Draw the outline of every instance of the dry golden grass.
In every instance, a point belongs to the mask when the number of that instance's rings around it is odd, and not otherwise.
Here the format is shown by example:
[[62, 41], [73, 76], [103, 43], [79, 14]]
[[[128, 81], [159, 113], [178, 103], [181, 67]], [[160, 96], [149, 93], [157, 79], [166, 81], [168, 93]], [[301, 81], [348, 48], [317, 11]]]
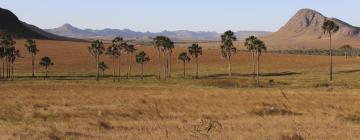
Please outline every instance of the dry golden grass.
[[137, 139], [141, 140], [164, 139], [230, 139], [279, 139], [284, 136], [300, 135], [306, 139], [327, 139], [331, 140], [346, 139], [358, 139], [360, 135], [360, 101], [359, 90], [334, 89], [330, 91], [324, 88], [313, 89], [283, 90], [272, 88], [259, 89], [247, 88], [216, 88], [200, 86], [185, 86], [169, 84], [120, 84], [88, 82], [89, 83], [61, 81], [63, 82], [39, 81], [35, 83], [19, 82], [1, 85], [0, 97], [4, 100], [0, 103], [0, 134], [3, 139]]
[[[120, 82], [112, 83], [111, 78], [106, 78], [99, 82], [93, 81], [91, 77], [63, 80], [54, 77], [49, 80], [39, 79], [19, 78], [12, 81], [0, 81], [0, 96], [2, 100], [0, 104], [0, 139], [101, 139], [174, 140], [211, 139], [215, 140], [284, 139], [300, 136], [305, 139], [327, 139], [332, 140], [347, 139], [360, 139], [360, 83], [359, 79], [360, 59], [354, 58], [347, 60], [342, 57], [335, 57], [335, 81], [327, 82], [327, 71], [328, 58], [323, 56], [306, 56], [271, 54], [263, 54], [261, 66], [262, 74], [261, 81], [263, 88], [256, 88], [250, 75], [252, 68], [249, 54], [243, 52], [236, 54], [233, 60], [234, 70], [234, 77], [231, 81], [226, 78], [227, 66], [216, 47], [216, 43], [204, 43], [204, 53], [200, 61], [201, 80], [194, 80], [189, 76], [185, 79], [181, 79], [182, 65], [176, 59], [179, 52], [184, 51], [187, 45], [182, 44], [175, 50], [173, 58], [173, 78], [166, 81], [150, 77], [141, 80], [137, 77], [133, 77], [127, 80], [123, 78]], [[55, 63], [51, 75], [66, 76], [87, 76], [95, 72], [93, 61], [87, 50], [88, 43], [63, 42], [40, 40], [38, 59], [46, 55], [52, 57]], [[24, 40], [18, 40], [17, 47], [21, 49], [24, 58], [16, 62], [16, 75], [29, 76], [31, 64], [29, 55], [25, 51], [23, 46]], [[150, 46], [138, 46], [138, 50], [144, 50], [149, 53], [151, 58], [156, 58], [146, 65], [146, 75], [153, 75], [157, 73], [156, 51]], [[188, 70], [189, 75], [193, 75], [194, 63], [190, 62]], [[102, 57], [110, 66], [107, 74], [111, 73], [111, 62], [108, 57]], [[133, 75], [139, 73], [138, 66], [133, 63]]]

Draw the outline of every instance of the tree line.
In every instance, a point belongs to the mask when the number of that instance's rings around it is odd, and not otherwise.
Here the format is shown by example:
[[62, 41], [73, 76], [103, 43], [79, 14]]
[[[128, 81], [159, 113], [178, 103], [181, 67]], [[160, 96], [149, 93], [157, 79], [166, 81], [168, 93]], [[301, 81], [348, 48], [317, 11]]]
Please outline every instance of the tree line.
[[[103, 41], [99, 40], [92, 41], [90, 46], [87, 48], [89, 53], [93, 56], [96, 66], [96, 80], [100, 81], [100, 76], [104, 76], [104, 71], [109, 68], [106, 63], [100, 60], [100, 56], [104, 54], [112, 58], [113, 71], [112, 73], [113, 81], [120, 80], [122, 74], [121, 63], [124, 56], [127, 64], [126, 76], [127, 80], [131, 75], [132, 64], [130, 60], [134, 58], [141, 67], [141, 78], [144, 78], [144, 65], [151, 60], [149, 56], [143, 50], [134, 56], [134, 54], [137, 50], [133, 44], [129, 41], [124, 40], [122, 37], [117, 37], [113, 39], [111, 44], [105, 49]], [[152, 44], [157, 53], [158, 70], [157, 79], [164, 79], [171, 78], [171, 60], [175, 46], [173, 41], [169, 37], [163, 36], [157, 36], [153, 39]], [[17, 58], [22, 58], [19, 50], [14, 47], [16, 43], [10, 35], [0, 35], [0, 58], [2, 61], [2, 69], [0, 69], [0, 79], [12, 79], [14, 76], [14, 63]], [[259, 77], [260, 69], [260, 58], [263, 52], [267, 50], [265, 43], [255, 36], [246, 37], [244, 44], [249, 52], [251, 52], [251, 57], [253, 69], [252, 75], [258, 86], [260, 85]], [[231, 59], [237, 51], [237, 49], [234, 43], [237, 39], [234, 32], [230, 30], [225, 32], [221, 36], [221, 40], [220, 51], [222, 55], [227, 62], [228, 66], [228, 77], [232, 78], [232, 66]], [[202, 48], [199, 44], [195, 43], [187, 48], [188, 52], [181, 52], [178, 54], [178, 58], [183, 64], [183, 77], [186, 77], [186, 63], [190, 61], [193, 57], [196, 62], [196, 73], [195, 78], [199, 79], [199, 58], [203, 53]], [[325, 20], [322, 27], [324, 34], [328, 34], [330, 38], [329, 41], [329, 50], [328, 50], [330, 58], [329, 71], [329, 79], [332, 80], [332, 58], [333, 54], [332, 43], [332, 35], [339, 30], [339, 26], [332, 20]], [[35, 77], [35, 66], [36, 56], [39, 51], [35, 40], [28, 39], [24, 45], [29, 53], [31, 54], [32, 63], [32, 77]], [[45, 77], [48, 77], [48, 68], [54, 65], [50, 57], [46, 56], [41, 59], [39, 64], [45, 68]], [[353, 49], [350, 45], [343, 45], [340, 49], [345, 53], [346, 59]]]
[[[0, 68], [0, 79], [5, 79], [3, 80], [9, 79], [13, 79], [14, 77], [14, 72], [15, 62], [18, 58], [22, 58], [24, 57], [20, 55], [20, 50], [15, 47], [16, 41], [15, 42], [11, 35], [7, 34], [4, 34], [0, 36], [0, 58], [2, 61], [2, 68]], [[27, 50], [31, 55], [32, 59], [32, 77], [35, 77], [35, 65], [36, 55], [39, 51], [36, 44], [36, 41], [31, 39], [26, 41], [26, 44], [24, 44]], [[44, 67], [45, 69], [45, 77], [48, 77], [48, 68], [55, 64], [51, 61], [50, 57], [44, 56], [46, 57], [41, 58], [41, 60], [39, 63], [39, 65]]]

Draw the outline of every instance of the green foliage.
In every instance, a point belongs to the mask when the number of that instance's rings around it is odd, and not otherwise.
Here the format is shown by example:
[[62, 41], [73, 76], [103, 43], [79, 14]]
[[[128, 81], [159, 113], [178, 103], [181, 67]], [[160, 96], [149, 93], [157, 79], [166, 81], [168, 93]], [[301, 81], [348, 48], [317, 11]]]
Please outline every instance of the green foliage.
[[327, 33], [330, 35], [333, 33], [337, 32], [339, 30], [339, 26], [333, 21], [331, 20], [327, 20], [323, 23], [322, 28], [322, 29], [325, 35]]
[[198, 58], [198, 56], [202, 55], [202, 47], [200, 45], [196, 44], [192, 44], [192, 45], [188, 47], [188, 52], [191, 54], [189, 55], [196, 57], [194, 58]]
[[36, 55], [37, 51], [38, 53], [39, 51], [37, 48], [36, 41], [34, 40], [27, 40], [26, 44], [25, 45], [26, 49], [27, 47], [28, 52], [30, 52], [32, 54]]
[[54, 64], [51, 59], [52, 58], [50, 58], [46, 56], [42, 58], [41, 59], [41, 60], [39, 64], [44, 67], [47, 68], [50, 66], [53, 66]]
[[181, 52], [178, 57], [178, 59], [182, 61], [183, 62], [189, 62], [191, 60], [187, 53], [185, 52]]
[[150, 61], [150, 59], [144, 51], [140, 52], [140, 53], [136, 55], [136, 62], [140, 64], [143, 64]]
[[221, 36], [221, 47], [220, 45], [222, 55], [226, 58], [230, 58], [232, 54], [234, 54], [236, 51], [237, 50], [233, 43], [233, 41], [235, 41], [238, 39], [235, 36], [234, 32], [233, 32], [229, 30], [230, 31], [227, 31], [223, 34]]
[[90, 47], [88, 47], [88, 50], [92, 56], [97, 57], [95, 56], [99, 55], [103, 54], [105, 49], [104, 46], [103, 42], [99, 40], [96, 40], [92, 42]]

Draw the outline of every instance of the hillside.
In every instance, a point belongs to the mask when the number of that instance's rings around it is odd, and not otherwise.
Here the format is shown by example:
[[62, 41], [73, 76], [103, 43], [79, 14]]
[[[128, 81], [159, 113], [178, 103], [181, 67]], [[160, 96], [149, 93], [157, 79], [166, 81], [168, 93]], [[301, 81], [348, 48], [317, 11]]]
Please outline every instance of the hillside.
[[[160, 35], [164, 35], [169, 37], [175, 40], [218, 40], [220, 36], [220, 33], [215, 32], [203, 31], [195, 31], [181, 30], [173, 31], [151, 32], [139, 32], [128, 29], [122, 29], [124, 30], [116, 29], [111, 29], [107, 28], [102, 30], [86, 29], [81, 29], [73, 26], [69, 24], [65, 24], [62, 26], [57, 28], [49, 29], [44, 30], [46, 31], [55, 34], [63, 36], [71, 37], [76, 38], [113, 38], [117, 36], [121, 36], [126, 38], [135, 39], [146, 39]], [[236, 36], [237, 35], [239, 39], [243, 39], [251, 35], [258, 36], [263, 36], [268, 34], [271, 32], [261, 31], [240, 31], [236, 32]]]
[[41, 39], [59, 40], [66, 41], [84, 41], [84, 40], [65, 37], [64, 37], [56, 35], [46, 32], [39, 28], [33, 25], [28, 24], [19, 20], [17, 16], [15, 14], [8, 10], [0, 8], [0, 34], [10, 34], [14, 36], [16, 38], [22, 38]]
[[335, 18], [329, 18], [314, 10], [308, 9], [301, 9], [281, 28], [276, 32], [265, 37], [268, 38], [280, 38], [285, 39], [283, 38], [300, 39], [319, 39], [328, 37], [324, 35], [322, 30], [321, 27], [323, 23], [326, 19], [329, 19], [335, 21], [335, 23], [339, 25], [340, 28], [338, 32], [334, 34], [334, 38], [339, 39], [345, 39], [356, 38], [360, 37], [360, 28], [358, 27], [353, 26], [345, 22]]

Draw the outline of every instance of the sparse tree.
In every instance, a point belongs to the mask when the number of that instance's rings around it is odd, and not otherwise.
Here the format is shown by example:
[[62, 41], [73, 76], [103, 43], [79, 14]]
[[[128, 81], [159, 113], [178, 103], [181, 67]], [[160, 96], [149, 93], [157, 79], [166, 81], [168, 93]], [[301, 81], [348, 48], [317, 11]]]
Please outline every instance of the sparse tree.
[[198, 60], [200, 55], [201, 57], [202, 53], [202, 47], [198, 44], [192, 44], [192, 45], [188, 47], [188, 51], [190, 54], [190, 55], [194, 57], [196, 61], [196, 74], [195, 78], [198, 79], [199, 77], [198, 62], [199, 64]]
[[141, 79], [143, 79], [144, 71], [144, 64], [150, 61], [150, 59], [144, 51], [140, 52], [140, 53], [136, 55], [136, 62], [141, 65]]
[[118, 58], [120, 54], [119, 53], [118, 47], [113, 43], [113, 44], [106, 49], [106, 53], [105, 54], [111, 57], [111, 58], [113, 62], [113, 82], [117, 81], [116, 80], [116, 58]]
[[124, 52], [125, 51], [127, 55], [127, 62], [128, 68], [127, 75], [127, 79], [130, 77], [131, 73], [131, 68], [132, 64], [131, 62], [133, 61], [129, 61], [131, 60], [129, 59], [133, 57], [133, 54], [136, 50], [137, 49], [133, 46], [135, 45], [130, 44], [126, 45]]
[[352, 46], [348, 45], [344, 45], [340, 47], [340, 50], [344, 52], [346, 60], [347, 59], [348, 59], [349, 52], [351, 52], [352, 48], [353, 50]]
[[186, 62], [189, 62], [191, 60], [187, 53], [185, 52], [183, 52], [179, 54], [178, 59], [183, 62], [183, 76], [185, 79], [186, 75]]
[[37, 47], [36, 41], [34, 40], [27, 40], [26, 45], [25, 43], [25, 47], [26, 47], [28, 52], [31, 54], [32, 60], [32, 77], [35, 77], [35, 59], [37, 52], [39, 52], [38, 48]]
[[332, 81], [333, 77], [333, 61], [332, 54], [333, 56], [332, 51], [332, 34], [335, 33], [339, 30], [339, 27], [334, 21], [330, 20], [326, 19], [328, 20], [325, 20], [322, 26], [322, 31], [323, 29], [324, 34], [328, 34], [330, 39], [328, 40], [330, 41], [329, 46], [330, 65], [329, 70], [329, 80]]
[[256, 54], [257, 58], [257, 73], [256, 71], [257, 79], [257, 86], [260, 86], [259, 74], [260, 72], [260, 57], [262, 53], [262, 52], [267, 50], [267, 48], [264, 42], [259, 39], [257, 39], [253, 41], [254, 46], [254, 50]]
[[88, 50], [93, 57], [95, 57], [96, 63], [97, 74], [96, 75], [96, 80], [99, 81], [99, 67], [100, 55], [102, 55], [105, 49], [104, 46], [103, 42], [99, 40], [96, 40], [92, 42], [90, 47], [88, 47]]
[[46, 56], [42, 58], [41, 59], [41, 60], [39, 64], [45, 68], [45, 78], [48, 78], [48, 68], [54, 65], [54, 64], [50, 58]]
[[255, 46], [254, 42], [256, 42], [254, 41], [258, 39], [254, 36], [251, 36], [245, 39], [244, 47], [245, 45], [246, 47], [249, 51], [250, 51], [252, 56], [251, 58], [253, 65], [253, 71], [252, 76], [253, 74], [253, 79], [255, 79], [255, 71], [256, 70], [255, 66], [256, 68], [255, 64], [256, 66], [255, 61], [255, 55], [256, 51], [254, 46]]
[[230, 31], [227, 31], [223, 34], [221, 36], [221, 45], [220, 47], [222, 55], [226, 60], [227, 58], [228, 64], [228, 74], [231, 79], [232, 73], [231, 68], [232, 70], [231, 62], [231, 58], [234, 53], [236, 53], [236, 49], [237, 50], [233, 43], [233, 42], [237, 40], [237, 38], [235, 36], [234, 32]]
[[99, 68], [101, 71], [101, 76], [104, 77], [105, 75], [105, 70], [109, 68], [108, 67], [105, 62], [101, 61], [103, 62], [99, 62]]

